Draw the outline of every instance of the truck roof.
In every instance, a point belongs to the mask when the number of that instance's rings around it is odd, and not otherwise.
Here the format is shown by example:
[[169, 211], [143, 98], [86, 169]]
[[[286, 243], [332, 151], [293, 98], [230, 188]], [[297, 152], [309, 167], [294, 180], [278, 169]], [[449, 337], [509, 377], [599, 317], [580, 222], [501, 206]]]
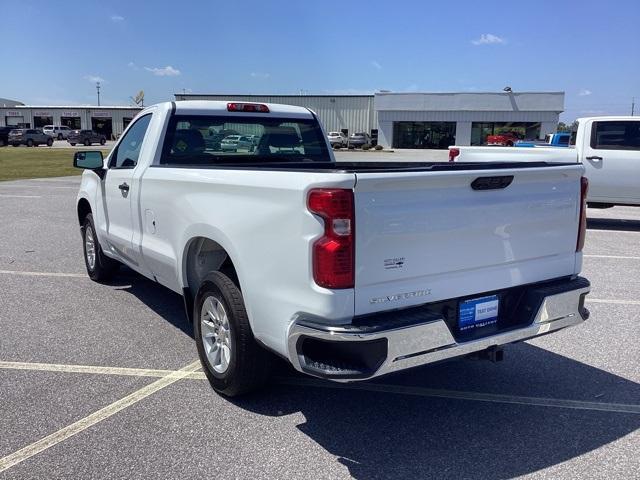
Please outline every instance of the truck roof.
[[[246, 116], [266, 115], [279, 116], [284, 116], [298, 118], [313, 118], [313, 115], [309, 109], [304, 107], [271, 103], [244, 101], [230, 100], [226, 101], [222, 100], [182, 100], [180, 101], [175, 101], [176, 109], [176, 114], [195, 114], [199, 115], [216, 114]], [[269, 109], [269, 113], [241, 112], [229, 112], [227, 109], [227, 103], [248, 103], [266, 105]], [[166, 102], [170, 106], [172, 102]]]
[[618, 115], [616, 116], [612, 115], [610, 116], [602, 116], [582, 117], [577, 119], [578, 122], [583, 122], [592, 120], [599, 121], [620, 121], [633, 120], [640, 121], [640, 116], [630, 116]]

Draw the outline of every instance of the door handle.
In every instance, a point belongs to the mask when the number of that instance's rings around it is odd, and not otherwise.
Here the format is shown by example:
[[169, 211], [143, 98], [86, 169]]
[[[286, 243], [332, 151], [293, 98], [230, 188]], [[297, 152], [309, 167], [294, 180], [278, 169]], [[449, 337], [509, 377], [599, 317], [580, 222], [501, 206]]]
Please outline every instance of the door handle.
[[590, 156], [586, 157], [587, 160], [600, 161], [604, 160], [603, 159], [603, 157], [597, 156]]
[[128, 192], [130, 188], [128, 184], [126, 182], [121, 184], [117, 187], [123, 192]]

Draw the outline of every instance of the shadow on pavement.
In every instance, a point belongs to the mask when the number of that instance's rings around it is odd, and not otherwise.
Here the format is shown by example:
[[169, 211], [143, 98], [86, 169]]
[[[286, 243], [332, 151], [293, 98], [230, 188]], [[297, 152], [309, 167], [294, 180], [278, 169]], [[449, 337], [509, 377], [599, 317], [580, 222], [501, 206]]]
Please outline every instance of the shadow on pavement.
[[[471, 401], [349, 390], [336, 390], [312, 387], [274, 387], [265, 393], [234, 401], [237, 406], [262, 415], [277, 416], [301, 412], [307, 420], [297, 428], [339, 459], [354, 478], [510, 478], [544, 469], [579, 456], [619, 439], [640, 428], [640, 415], [635, 414]], [[527, 344], [522, 344], [512, 363], [506, 362], [497, 369], [489, 363], [461, 360], [415, 370], [381, 379], [385, 384], [399, 384], [433, 388], [605, 402], [636, 403], [640, 395], [640, 385], [590, 366]], [[606, 393], [601, 398], [593, 398], [615, 388], [615, 399]], [[527, 365], [533, 355], [538, 365], [535, 369]]]
[[[272, 385], [262, 392], [230, 401], [236, 406], [256, 414], [277, 417], [301, 412], [307, 420], [296, 427], [345, 465], [353, 477], [361, 479], [382, 478], [512, 478], [562, 463], [622, 438], [640, 428], [640, 415], [636, 414], [450, 399], [342, 389]], [[378, 379], [379, 383], [427, 388], [599, 402], [638, 404], [640, 384], [529, 344], [524, 343], [507, 347], [505, 361], [497, 364], [482, 361], [460, 360], [424, 367]], [[182, 297], [129, 271], [124, 270], [113, 286], [122, 288], [138, 298], [170, 323], [192, 337], [193, 332], [184, 315]], [[280, 367], [279, 375], [297, 376], [290, 368]], [[321, 471], [317, 477], [327, 477]]]
[[604, 230], [640, 231], [640, 220], [615, 219], [601, 218], [587, 218], [587, 228], [591, 229]]

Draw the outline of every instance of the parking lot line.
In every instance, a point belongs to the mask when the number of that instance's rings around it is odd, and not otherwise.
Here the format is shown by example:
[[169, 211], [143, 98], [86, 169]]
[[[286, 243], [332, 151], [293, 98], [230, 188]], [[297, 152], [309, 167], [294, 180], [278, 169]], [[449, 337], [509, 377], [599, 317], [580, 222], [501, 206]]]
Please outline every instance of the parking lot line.
[[591, 299], [588, 297], [586, 297], [586, 302], [591, 303], [615, 304], [622, 305], [640, 305], [640, 301], [634, 300], [628, 300], [606, 299]]
[[20, 195], [4, 194], [0, 194], [0, 197], [9, 198], [42, 198], [41, 196], [33, 195]]
[[640, 260], [640, 256], [632, 256], [610, 255], [583, 255], [584, 258], [594, 258], [613, 259], [617, 259], [636, 260]]
[[369, 383], [352, 383], [348, 384], [318, 381], [310, 378], [281, 378], [276, 382], [282, 385], [313, 387], [331, 389], [355, 390], [416, 396], [476, 401], [494, 403], [563, 408], [570, 409], [636, 414], [640, 415], [640, 405], [596, 402], [540, 397], [531, 397], [463, 391], [433, 389], [413, 386]]
[[100, 422], [146, 398], [156, 392], [186, 377], [192, 372], [200, 368], [200, 361], [196, 361], [178, 370], [172, 372], [148, 385], [105, 407], [65, 427], [50, 435], [0, 459], [0, 473], [49, 448], [75, 435]]
[[[0, 369], [39, 371], [69, 373], [93, 374], [150, 377], [164, 377], [169, 374], [177, 372], [175, 370], [130, 368], [80, 365], [56, 364], [24, 362], [16, 362], [0, 361]], [[199, 372], [187, 375], [187, 378], [199, 379], [204, 378], [204, 374], [200, 375], [195, 375]]]
[[24, 271], [4, 270], [0, 270], [0, 274], [12, 275], [25, 276], [42, 276], [49, 277], [47, 276], [61, 277], [86, 278], [88, 278], [86, 274], [81, 274], [58, 272], [40, 272]]

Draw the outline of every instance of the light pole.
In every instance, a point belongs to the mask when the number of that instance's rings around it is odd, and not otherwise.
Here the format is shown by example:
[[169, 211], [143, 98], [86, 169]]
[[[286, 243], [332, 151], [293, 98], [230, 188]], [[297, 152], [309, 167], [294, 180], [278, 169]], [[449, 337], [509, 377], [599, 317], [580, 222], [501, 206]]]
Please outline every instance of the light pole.
[[97, 100], [97, 105], [100, 106], [100, 81], [96, 82]]

